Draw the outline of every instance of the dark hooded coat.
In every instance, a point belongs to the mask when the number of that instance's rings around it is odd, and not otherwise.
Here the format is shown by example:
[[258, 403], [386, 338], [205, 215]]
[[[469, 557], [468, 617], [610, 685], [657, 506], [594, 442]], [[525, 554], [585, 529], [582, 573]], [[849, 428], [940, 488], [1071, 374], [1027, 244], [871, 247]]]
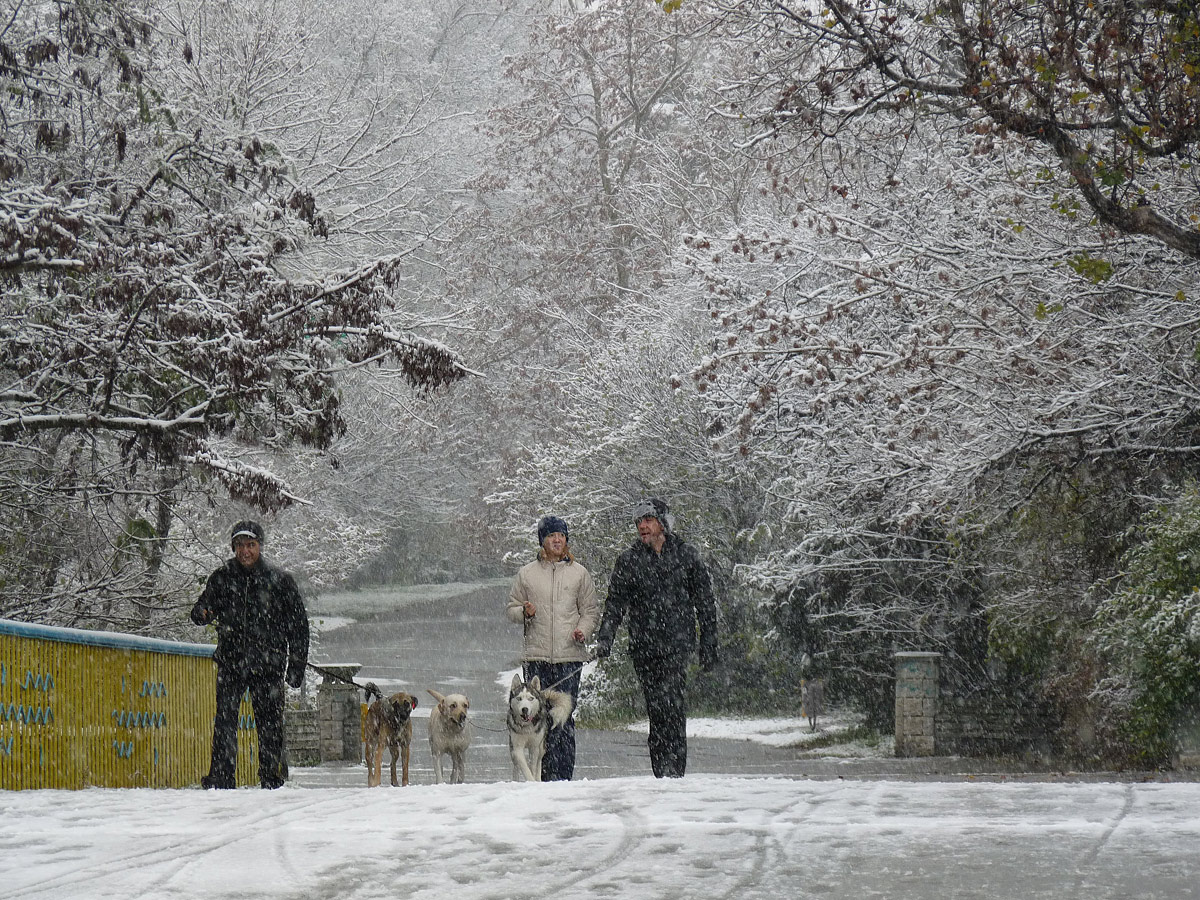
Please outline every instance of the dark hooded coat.
[[298, 686], [303, 680], [309, 645], [309, 626], [301, 595], [292, 576], [260, 559], [253, 567], [246, 569], [234, 557], [212, 574], [191, 613], [191, 620], [198, 625], [216, 624], [218, 639], [214, 659], [219, 666], [231, 668], [248, 675], [285, 677], [289, 685]]
[[661, 554], [638, 540], [621, 554], [614, 566], [602, 620], [596, 638], [601, 655], [606, 655], [621, 623], [628, 615], [631, 657], [643, 661], [685, 656], [697, 647], [697, 624], [700, 662], [707, 669], [717, 662], [716, 607], [709, 575], [696, 550], [668, 531]]

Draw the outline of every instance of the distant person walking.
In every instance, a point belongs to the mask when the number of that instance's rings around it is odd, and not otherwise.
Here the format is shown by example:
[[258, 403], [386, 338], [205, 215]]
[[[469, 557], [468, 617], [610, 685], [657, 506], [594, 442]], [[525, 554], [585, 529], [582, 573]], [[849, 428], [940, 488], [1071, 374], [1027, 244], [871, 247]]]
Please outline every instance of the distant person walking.
[[801, 705], [803, 714], [807, 719], [810, 725], [810, 729], [815, 732], [817, 728], [818, 717], [824, 715], [824, 680], [817, 678], [807, 678], [801, 680]]
[[712, 671], [718, 663], [716, 608], [709, 575], [697, 551], [674, 534], [666, 502], [652, 497], [636, 506], [633, 517], [639, 537], [615, 562], [597, 641], [597, 657], [608, 657], [618, 628], [628, 614], [630, 655], [645, 698], [650, 728], [648, 744], [653, 773], [657, 777], [683, 777], [687, 761], [686, 718], [686, 669], [690, 653], [697, 645], [697, 623], [699, 627], [699, 660], [704, 671]]
[[261, 556], [264, 533], [258, 522], [240, 521], [232, 528], [231, 543], [234, 556], [210, 575], [202, 594], [190, 613], [195, 625], [216, 624], [218, 642], [214, 657], [217, 667], [216, 702], [210, 769], [201, 781], [203, 788], [235, 789], [238, 709], [243, 696], [249, 689], [259, 741], [259, 777], [262, 788], [271, 789], [281, 787], [286, 777], [283, 747], [284, 682], [298, 688], [303, 680], [309, 645], [309, 625], [301, 595], [291, 575], [268, 564]]
[[542, 781], [569, 780], [573, 777], [576, 751], [574, 711], [579, 695], [582, 667], [588, 656], [586, 644], [592, 637], [598, 618], [598, 605], [592, 576], [572, 555], [568, 548], [569, 528], [566, 521], [556, 516], [544, 516], [537, 525], [538, 558], [522, 567], [514, 578], [506, 611], [509, 620], [523, 626], [524, 640], [523, 665], [525, 681], [537, 676], [543, 689], [552, 687], [572, 696], [572, 715], [562, 727], [550, 729], [541, 774]]

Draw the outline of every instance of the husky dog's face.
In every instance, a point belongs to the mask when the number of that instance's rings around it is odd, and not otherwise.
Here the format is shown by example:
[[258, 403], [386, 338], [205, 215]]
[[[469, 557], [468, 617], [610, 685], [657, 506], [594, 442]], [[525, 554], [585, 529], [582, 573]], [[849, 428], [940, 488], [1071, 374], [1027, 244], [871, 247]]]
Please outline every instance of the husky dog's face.
[[524, 683], [519, 675], [514, 677], [510, 692], [509, 707], [514, 717], [519, 720], [525, 722], [533, 721], [539, 715], [541, 704], [539, 679], [535, 676], [529, 684]]

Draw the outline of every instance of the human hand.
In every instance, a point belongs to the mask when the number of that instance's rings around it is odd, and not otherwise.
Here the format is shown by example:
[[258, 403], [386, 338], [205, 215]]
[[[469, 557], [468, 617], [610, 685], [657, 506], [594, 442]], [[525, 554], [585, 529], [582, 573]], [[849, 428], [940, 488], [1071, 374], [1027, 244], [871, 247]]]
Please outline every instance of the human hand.
[[572, 639], [577, 643], [584, 643], [584, 635], [581, 629], [575, 629], [572, 634]]
[[595, 649], [594, 655], [597, 660], [607, 659], [611, 653], [611, 645], [598, 644]]
[[298, 688], [302, 685], [304, 678], [304, 670], [301, 668], [297, 670], [293, 669], [288, 670], [286, 678], [286, 683], [293, 688]]
[[523, 610], [525, 618], [533, 618], [536, 613], [536, 607], [531, 601], [525, 601], [523, 605]]

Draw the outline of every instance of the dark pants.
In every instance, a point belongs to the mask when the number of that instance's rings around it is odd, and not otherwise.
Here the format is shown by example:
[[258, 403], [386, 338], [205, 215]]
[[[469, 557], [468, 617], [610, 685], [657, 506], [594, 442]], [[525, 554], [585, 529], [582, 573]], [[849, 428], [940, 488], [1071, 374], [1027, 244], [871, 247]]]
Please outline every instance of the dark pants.
[[551, 728], [547, 737], [546, 751], [542, 763], [541, 779], [545, 781], [570, 780], [573, 776], [576, 751], [574, 711], [579, 696], [582, 666], [580, 662], [552, 663], [541, 661], [525, 661], [524, 666], [524, 677], [527, 682], [537, 675], [543, 689], [549, 688], [570, 694], [572, 701], [572, 714], [561, 728]]
[[686, 716], [686, 657], [681, 654], [678, 660], [671, 658], [633, 658], [634, 669], [643, 689], [649, 720], [648, 746], [653, 774], [657, 777], [684, 777], [687, 759]]
[[218, 666], [214, 725], [211, 760], [207, 785], [216, 788], [236, 788], [237, 729], [239, 708], [243, 695], [249, 690], [254, 712], [255, 727], [258, 735], [259, 777], [263, 788], [281, 787], [287, 774], [283, 757], [283, 725], [284, 687], [282, 674], [249, 673], [226, 666]]

